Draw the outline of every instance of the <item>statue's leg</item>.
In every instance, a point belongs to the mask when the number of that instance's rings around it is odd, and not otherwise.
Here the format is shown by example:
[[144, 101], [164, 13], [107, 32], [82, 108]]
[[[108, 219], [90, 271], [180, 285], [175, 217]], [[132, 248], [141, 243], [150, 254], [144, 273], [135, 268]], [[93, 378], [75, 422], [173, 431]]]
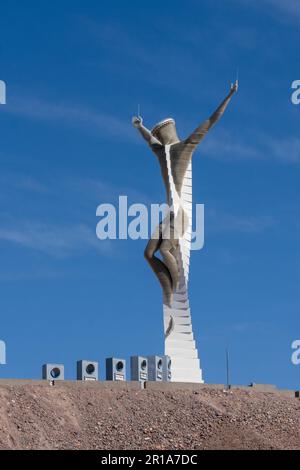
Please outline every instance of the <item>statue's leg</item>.
[[163, 241], [160, 247], [160, 251], [162, 255], [164, 262], [168, 269], [171, 275], [172, 283], [172, 290], [173, 292], [176, 288], [178, 284], [179, 277], [179, 273], [178, 264], [174, 254], [178, 245], [173, 242], [175, 241], [167, 240], [163, 240]]
[[179, 248], [179, 238], [183, 237], [184, 234], [187, 229], [188, 225], [188, 219], [187, 215], [184, 210], [180, 208], [175, 219], [174, 214], [172, 211], [168, 216], [170, 218], [166, 218], [163, 223], [162, 240], [161, 244], [159, 249], [162, 255], [164, 262], [168, 269], [171, 275], [172, 283], [172, 291], [174, 292], [178, 286], [179, 278], [178, 252]]
[[156, 275], [163, 289], [164, 303], [170, 306], [172, 300], [173, 288], [173, 284], [171, 274], [168, 268], [155, 254], [160, 249], [162, 242], [162, 222], [158, 227], [154, 235], [149, 241], [147, 245], [144, 253], [145, 257]]
[[178, 236], [177, 231], [175, 226], [174, 213], [170, 212], [163, 222], [162, 227], [162, 241], [159, 249], [162, 256], [165, 264], [170, 272], [172, 283], [172, 291], [174, 292], [178, 284], [179, 276], [179, 270], [177, 260], [175, 255], [178, 248]]

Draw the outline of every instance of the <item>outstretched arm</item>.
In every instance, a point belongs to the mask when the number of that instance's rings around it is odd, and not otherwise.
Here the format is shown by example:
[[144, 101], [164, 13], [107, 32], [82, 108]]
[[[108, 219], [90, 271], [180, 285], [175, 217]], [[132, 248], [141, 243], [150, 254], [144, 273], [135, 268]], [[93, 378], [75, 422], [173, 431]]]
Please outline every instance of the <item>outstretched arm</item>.
[[232, 83], [230, 91], [227, 97], [223, 101], [213, 114], [206, 121], [196, 128], [192, 134], [184, 141], [195, 146], [199, 144], [201, 140], [205, 137], [206, 134], [215, 123], [218, 122], [228, 105], [233, 95], [237, 92], [238, 86], [238, 81], [236, 81], [234, 85]]
[[138, 117], [133, 117], [132, 120], [133, 125], [138, 129], [142, 136], [148, 143], [150, 146], [153, 145], [161, 145], [161, 143], [152, 135], [151, 131], [144, 126], [142, 118], [140, 116]]

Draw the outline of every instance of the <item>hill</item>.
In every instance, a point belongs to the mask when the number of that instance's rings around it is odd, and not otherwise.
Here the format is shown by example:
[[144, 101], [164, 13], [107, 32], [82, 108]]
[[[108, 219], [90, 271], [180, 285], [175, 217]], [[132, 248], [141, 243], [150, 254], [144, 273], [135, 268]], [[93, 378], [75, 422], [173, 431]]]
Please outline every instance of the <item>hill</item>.
[[231, 393], [224, 393], [221, 386], [205, 386], [186, 384], [162, 384], [148, 383], [146, 390], [141, 390], [139, 384], [134, 382], [114, 383], [57, 382], [55, 386], [51, 386], [46, 382], [0, 380], [0, 449], [192, 449], [300, 449], [300, 400], [294, 397], [294, 393], [276, 391], [268, 388], [260, 390], [253, 388], [234, 388]]

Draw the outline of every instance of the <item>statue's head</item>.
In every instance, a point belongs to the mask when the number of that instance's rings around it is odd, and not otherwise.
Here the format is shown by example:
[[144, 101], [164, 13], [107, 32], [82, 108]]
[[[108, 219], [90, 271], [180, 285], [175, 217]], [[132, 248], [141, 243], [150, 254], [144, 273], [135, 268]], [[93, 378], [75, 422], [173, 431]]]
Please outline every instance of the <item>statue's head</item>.
[[157, 124], [155, 126], [151, 131], [152, 135], [158, 139], [163, 145], [173, 144], [174, 143], [179, 142], [179, 138], [177, 134], [175, 123], [175, 120], [171, 118], [164, 119], [166, 120], [161, 121]]

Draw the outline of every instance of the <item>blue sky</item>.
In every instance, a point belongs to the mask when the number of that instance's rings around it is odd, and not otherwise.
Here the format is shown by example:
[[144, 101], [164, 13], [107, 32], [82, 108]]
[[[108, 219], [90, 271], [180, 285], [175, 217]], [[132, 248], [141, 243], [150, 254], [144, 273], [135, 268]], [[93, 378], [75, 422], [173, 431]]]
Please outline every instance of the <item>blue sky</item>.
[[130, 202], [164, 202], [164, 191], [157, 162], [130, 124], [140, 102], [145, 124], [150, 127], [162, 118], [172, 116], [176, 119], [179, 135], [184, 136], [209, 115], [225, 96], [239, 68], [240, 88], [223, 118], [202, 143], [194, 157], [193, 166], [194, 202], [205, 203], [206, 219], [205, 248], [192, 255], [190, 295], [194, 328], [206, 382], [220, 383], [225, 380], [224, 350], [229, 345], [233, 383], [266, 382], [285, 387], [299, 387], [300, 368], [291, 364], [291, 342], [300, 337], [299, 250], [300, 106], [291, 105], [291, 82], [300, 78], [296, 46], [299, 42], [300, 6], [297, 0], [226, 1], [208, 0], [129, 2], [117, 1], [104, 2], [91, 1], [1, 2], [0, 29], [0, 79], [7, 83], [7, 105], [0, 107], [0, 261], [0, 338], [7, 343], [7, 366], [0, 366], [1, 377], [40, 377], [41, 363], [53, 361], [65, 363], [67, 378], [75, 378], [75, 361], [80, 358], [99, 359], [103, 378], [104, 358], [111, 355], [128, 358], [132, 354], [163, 353], [161, 291], [143, 256], [145, 240], [100, 242], [96, 237], [96, 208], [100, 203], [116, 201], [119, 194], [127, 194]]

